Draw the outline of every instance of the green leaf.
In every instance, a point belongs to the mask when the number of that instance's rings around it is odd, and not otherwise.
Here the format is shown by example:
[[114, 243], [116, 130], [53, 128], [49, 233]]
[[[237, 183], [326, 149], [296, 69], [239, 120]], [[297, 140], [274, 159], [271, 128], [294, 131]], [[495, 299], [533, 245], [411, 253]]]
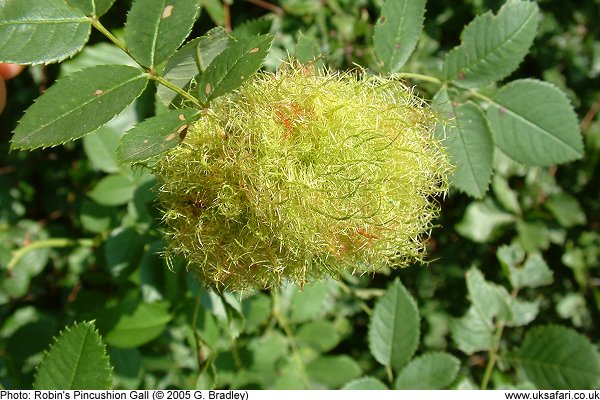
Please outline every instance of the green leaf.
[[488, 198], [483, 201], [478, 201], [470, 203], [466, 210], [464, 215], [460, 222], [456, 225], [456, 231], [462, 235], [476, 242], [482, 243], [490, 241], [498, 234], [502, 227], [515, 221], [515, 217], [505, 212], [497, 207], [492, 200]]
[[476, 268], [472, 267], [466, 274], [466, 280], [468, 293], [473, 306], [476, 312], [481, 316], [482, 320], [487, 321], [491, 329], [493, 322], [497, 319], [503, 321], [510, 319], [510, 309], [505, 295], [505, 291], [504, 287], [488, 283], [481, 272]]
[[[186, 44], [170, 57], [163, 72], [163, 77], [170, 82], [183, 89], [189, 92], [189, 86], [193, 79], [197, 77], [200, 72], [199, 70], [197, 57], [198, 55], [198, 44], [201, 38], [196, 38]], [[167, 106], [174, 103], [182, 101], [181, 97], [175, 92], [163, 85], [158, 85], [157, 91], [157, 95], [162, 102]]]
[[436, 128], [436, 135], [443, 140], [443, 144], [450, 156], [455, 169], [451, 178], [452, 184], [462, 191], [475, 198], [482, 198], [487, 191], [492, 173], [494, 149], [493, 139], [486, 122], [485, 116], [479, 107], [470, 101], [464, 104], [458, 104], [450, 99], [447, 88], [442, 88], [434, 97], [433, 102], [437, 110], [445, 116], [450, 122], [446, 125], [438, 124]]
[[120, 302], [116, 305], [99, 312], [97, 326], [104, 334], [104, 338], [107, 344], [120, 348], [129, 348], [138, 347], [153, 340], [163, 332], [167, 324], [172, 318], [168, 310], [169, 306], [167, 302], [158, 302], [149, 304], [143, 303], [136, 299], [130, 298]]
[[271, 315], [272, 307], [271, 297], [270, 297], [259, 292], [247, 298], [242, 301], [242, 308], [245, 324], [245, 331], [249, 333], [256, 332], [263, 324], [267, 323]]
[[549, 210], [562, 227], [568, 228], [579, 225], [585, 224], [587, 219], [585, 213], [582, 209], [577, 199], [571, 195], [565, 192], [559, 192], [561, 193], [554, 194], [547, 199], [544, 206]]
[[199, 41], [197, 47], [197, 58], [199, 69], [203, 73], [206, 69], [218, 55], [222, 53], [232, 41], [232, 39], [224, 28], [220, 27], [215, 27], [199, 38]]
[[489, 350], [494, 346], [494, 341], [493, 328], [487, 319], [477, 312], [476, 308], [472, 305], [463, 317], [451, 321], [450, 328], [453, 340], [456, 344], [457, 348], [466, 354], [470, 355], [478, 351]]
[[597, 388], [600, 383], [600, 355], [596, 347], [585, 337], [573, 330], [562, 326], [545, 326], [532, 329], [528, 331], [520, 348], [507, 359], [519, 365], [529, 381], [533, 382], [539, 389], [583, 389], [587, 390]]
[[45, 0], [41, 2], [34, 0], [2, 0], [0, 6], [0, 62], [23, 64], [51, 63], [66, 59], [81, 50], [87, 41], [91, 30], [91, 24], [87, 17], [80, 10], [67, 6], [63, 0]]
[[321, 320], [316, 320], [303, 325], [297, 330], [296, 339], [299, 344], [306, 344], [318, 352], [323, 353], [332, 349], [340, 342], [341, 338], [333, 322]]
[[322, 356], [311, 362], [306, 367], [306, 373], [311, 380], [323, 385], [328, 388], [338, 388], [349, 381], [355, 379], [361, 375], [362, 371], [358, 363], [346, 355], [338, 355], [336, 356]]
[[510, 186], [507, 179], [501, 175], [500, 171], [496, 170], [499, 173], [494, 174], [492, 181], [492, 187], [493, 193], [496, 199], [501, 206], [506, 210], [514, 214], [519, 215], [522, 213], [520, 205], [517, 191], [513, 190]]
[[[168, 61], [163, 74], [166, 79], [187, 91], [191, 89], [192, 82], [196, 83], [200, 79], [200, 75], [213, 60], [213, 59], [225, 49], [232, 39], [222, 27], [216, 27], [207, 32], [206, 34], [189, 42], [176, 52]], [[165, 105], [173, 104], [177, 104], [181, 99], [176, 93], [160, 84], [156, 93]]]
[[[256, 372], [261, 372], [265, 375], [270, 375], [267, 379], [274, 379], [277, 371], [276, 363], [281, 359], [289, 354], [289, 342], [287, 338], [278, 332], [274, 332], [261, 337], [256, 337], [249, 343], [248, 348], [252, 353], [252, 369]], [[269, 384], [268, 380], [265, 384]]]
[[108, 173], [113, 173], [118, 171], [118, 165], [116, 155], [116, 151], [122, 134], [107, 126], [103, 126], [91, 134], [88, 135], [83, 138], [83, 144], [84, 150], [88, 158], [94, 167], [99, 170]]
[[105, 14], [112, 6], [115, 1], [116, 0], [95, 0], [96, 10], [96, 16], [99, 17]]
[[127, 132], [122, 138], [117, 151], [117, 157], [120, 163], [143, 161], [158, 155], [178, 145], [192, 120], [198, 115], [198, 110], [190, 109], [182, 109], [178, 110], [170, 110], [166, 112], [145, 120]]
[[517, 244], [513, 244], [509, 246], [504, 245], [499, 248], [496, 253], [497, 257], [507, 274], [513, 288], [518, 289], [526, 287], [535, 288], [551, 284], [553, 281], [553, 273], [541, 255], [536, 253], [528, 256], [526, 260], [524, 251]]
[[73, 7], [79, 8], [85, 15], [99, 17], [106, 13], [110, 8], [115, 1], [116, 0], [66, 0], [67, 4]]
[[147, 77], [142, 71], [128, 66], [104, 65], [86, 69], [60, 79], [52, 86], [28, 109], [15, 130], [11, 145], [13, 149], [31, 149], [56, 145], [79, 138], [96, 130], [120, 113], [141, 94], [147, 83]]
[[123, 349], [111, 347], [109, 350], [109, 357], [114, 368], [113, 373], [115, 380], [115, 386], [125, 389], [132, 390], [139, 388], [142, 380], [143, 371], [142, 362], [142, 355], [138, 349]]
[[482, 273], [477, 269], [473, 267], [466, 273], [467, 287], [468, 291], [474, 310], [487, 325], [490, 330], [493, 330], [495, 322], [502, 321], [508, 326], [523, 326], [535, 319], [539, 311], [539, 305], [535, 302], [529, 302], [521, 301], [510, 295], [504, 287], [486, 281]]
[[59, 78], [90, 67], [94, 67], [100, 65], [128, 65], [134, 67], [138, 66], [130, 57], [114, 44], [103, 42], [97, 44], [85, 46], [82, 51], [72, 58], [61, 63]]
[[239, 25], [231, 32], [231, 36], [237, 39], [242, 39], [246, 37], [269, 33], [273, 25], [273, 18], [268, 15], [267, 16], [259, 18], [246, 21]]
[[545, 166], [574, 160], [583, 157], [583, 143], [576, 115], [566, 95], [553, 85], [541, 81], [526, 79], [511, 82], [498, 91], [493, 98], [486, 114], [497, 145], [502, 151], [515, 160], [524, 164]]
[[290, 322], [295, 323], [299, 323], [322, 318], [327, 312], [331, 310], [334, 304], [330, 282], [324, 281], [317, 281], [305, 286], [302, 290], [295, 293], [292, 299], [290, 314]]
[[110, 228], [111, 220], [111, 216], [114, 211], [112, 208], [106, 207], [87, 199], [86, 198], [83, 202], [80, 215], [81, 222], [84, 228], [90, 232], [97, 233], [101, 233], [106, 231]]
[[221, 0], [200, 0], [200, 3], [203, 9], [206, 10], [212, 20], [217, 26], [221, 26], [225, 25], [225, 19], [224, 8]]
[[465, 27], [461, 35], [462, 43], [446, 54], [444, 65], [444, 76], [462, 87], [471, 88], [484, 86], [507, 77], [517, 68], [527, 53], [535, 37], [537, 31], [539, 15], [538, 6], [532, 1], [507, 1], [495, 17], [490, 11], [477, 17]]
[[139, 234], [132, 228], [116, 229], [105, 242], [104, 251], [108, 269], [111, 276], [117, 280], [123, 280], [129, 276], [134, 270], [138, 268], [144, 249], [145, 242], [144, 237]]
[[369, 348], [374, 358], [384, 366], [400, 370], [413, 356], [418, 346], [420, 331], [420, 320], [418, 308], [414, 300], [402, 284], [398, 278], [388, 288], [385, 293], [378, 301], [370, 320], [368, 336]]
[[296, 50], [296, 57], [300, 63], [305, 64], [313, 62], [320, 57], [321, 53], [320, 47], [318, 41], [314, 37], [305, 35], [300, 33], [297, 41]]
[[344, 390], [388, 390], [388, 387], [382, 382], [378, 379], [373, 377], [366, 376], [366, 377], [359, 378], [351, 381], [344, 385], [341, 389]]
[[105, 177], [100, 180], [88, 194], [93, 200], [102, 205], [111, 206], [121, 205], [126, 203], [133, 198], [135, 187], [135, 183], [123, 176], [114, 174]]
[[208, 101], [232, 91], [240, 86], [252, 76], [262, 65], [269, 51], [274, 37], [270, 35], [261, 35], [242, 39], [237, 42], [232, 43], [222, 52], [218, 55], [206, 69], [202, 76], [198, 86], [201, 101]]
[[95, 4], [94, 0], [65, 0], [68, 5], [72, 7], [78, 8], [80, 10], [87, 16], [93, 16], [95, 13]]
[[66, 328], [55, 341], [38, 368], [33, 386], [37, 390], [58, 390], [93, 389], [98, 390], [111, 388], [111, 368], [104, 345], [92, 322], [82, 322]]
[[373, 40], [375, 54], [379, 60], [385, 72], [397, 72], [406, 62], [416, 47], [423, 25], [426, 0], [387, 0], [384, 4], [379, 18], [375, 26]]
[[135, 0], [128, 14], [125, 29], [125, 40], [128, 48], [133, 58], [146, 67], [154, 67], [168, 59], [184, 41], [190, 32], [199, 12], [199, 0]]
[[394, 388], [401, 390], [440, 390], [448, 387], [455, 379], [460, 367], [460, 361], [455, 357], [450, 354], [441, 352], [435, 353], [427, 353], [412, 360], [401, 372], [398, 376], [395, 382]]

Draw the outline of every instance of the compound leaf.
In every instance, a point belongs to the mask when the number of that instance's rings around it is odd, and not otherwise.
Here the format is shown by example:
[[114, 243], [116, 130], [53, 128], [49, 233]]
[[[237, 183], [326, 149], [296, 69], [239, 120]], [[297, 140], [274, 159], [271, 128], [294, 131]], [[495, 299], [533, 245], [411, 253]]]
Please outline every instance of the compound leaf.
[[128, 131], [121, 141], [117, 150], [117, 155], [119, 162], [133, 162], [146, 160], [174, 147], [179, 144], [184, 133], [192, 119], [198, 114], [198, 111], [193, 109], [182, 109], [178, 110], [170, 110], [166, 112], [145, 120]]
[[399, 370], [411, 359], [418, 346], [420, 327], [420, 320], [418, 308], [414, 300], [397, 278], [388, 288], [385, 293], [379, 300], [376, 305], [370, 321], [368, 334], [369, 348], [374, 358], [383, 365]]
[[50, 349], [45, 355], [37, 371], [33, 387], [37, 390], [63, 390], [86, 389], [110, 389], [112, 381], [111, 376], [111, 368], [102, 339], [96, 330], [92, 322], [82, 322], [66, 328], [55, 340]]
[[28, 109], [15, 130], [11, 147], [15, 149], [32, 149], [57, 145], [79, 138], [96, 130], [120, 113], [141, 94], [147, 83], [147, 75], [140, 70], [129, 66], [111, 65], [103, 65], [82, 70], [60, 79], [52, 86]]
[[125, 29], [125, 40], [132, 56], [141, 64], [147, 67], [153, 67], [167, 60], [183, 42], [190, 32], [199, 12], [199, 0], [135, 0], [128, 14]]
[[451, 178], [453, 185], [473, 197], [482, 198], [487, 191], [492, 173], [494, 148], [492, 135], [487, 125], [484, 114], [480, 108], [472, 102], [457, 104], [449, 98], [447, 88], [442, 88], [434, 98], [434, 104], [437, 104], [437, 109], [451, 121], [446, 125], [437, 124], [436, 135], [443, 139], [443, 144], [450, 156], [455, 169]]
[[242, 39], [232, 43], [214, 59], [206, 69], [199, 83], [199, 93], [201, 101], [208, 101], [232, 91], [240, 86], [254, 74], [262, 65], [270, 49], [273, 39], [273, 35], [260, 35]]
[[383, 6], [380, 16], [375, 26], [373, 40], [375, 53], [386, 72], [397, 72], [406, 62], [416, 47], [419, 36], [423, 28], [426, 0], [387, 0]]
[[501, 8], [495, 17], [490, 11], [477, 17], [465, 27], [461, 35], [462, 43], [446, 54], [444, 65], [444, 74], [447, 80], [453, 80], [457, 85], [470, 88], [479, 87], [489, 84], [506, 77], [516, 69], [527, 53], [535, 37], [538, 25], [539, 11], [536, 3], [527, 1], [509, 1]]
[[544, 166], [570, 161], [583, 157], [583, 143], [576, 115], [566, 95], [557, 88], [551, 84], [536, 80], [526, 79], [511, 82], [498, 91], [493, 98], [486, 114], [497, 145], [502, 151], [515, 160], [524, 164]]
[[91, 30], [91, 23], [82, 11], [77, 8], [70, 7], [62, 0], [46, 0], [42, 2], [35, 0], [2, 0], [0, 6], [0, 62], [8, 63], [27, 64], [52, 63], [66, 59], [81, 50], [87, 41]]
[[458, 359], [450, 354], [442, 352], [427, 353], [412, 360], [401, 372], [398, 376], [395, 382], [395, 389], [404, 390], [439, 390], [448, 387], [455, 379], [460, 367], [460, 363]]
[[529, 380], [540, 389], [594, 389], [600, 385], [600, 354], [593, 344], [585, 337], [575, 331], [565, 327], [553, 325], [534, 328], [528, 331], [520, 348], [508, 358], [521, 368]]

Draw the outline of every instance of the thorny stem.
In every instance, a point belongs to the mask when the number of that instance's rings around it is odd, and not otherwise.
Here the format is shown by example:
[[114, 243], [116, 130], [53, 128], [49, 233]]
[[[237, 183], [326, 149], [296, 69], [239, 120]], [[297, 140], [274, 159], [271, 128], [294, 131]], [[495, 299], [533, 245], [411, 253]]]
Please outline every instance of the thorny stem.
[[7, 265], [7, 270], [12, 271], [17, 264], [28, 252], [39, 249], [46, 248], [58, 248], [74, 246], [78, 245], [86, 247], [90, 247], [94, 246], [94, 239], [80, 239], [58, 238], [54, 238], [52, 239], [42, 240], [31, 243], [15, 251], [11, 259]]
[[100, 21], [94, 18], [90, 18], [91, 24], [131, 58], [147, 73], [149, 78], [175, 92], [183, 98], [193, 103], [197, 108], [204, 108], [206, 104], [203, 104], [196, 98], [181, 88], [173, 84], [161, 76], [157, 74], [154, 70], [144, 66], [137, 61], [129, 51], [124, 43], [117, 38], [102, 25]]
[[298, 368], [304, 385], [307, 390], [311, 386], [308, 378], [306, 372], [305, 368], [300, 356], [298, 349], [296, 340], [294, 335], [285, 317], [281, 312], [279, 304], [279, 297], [277, 291], [273, 289], [272, 293], [273, 303], [273, 314], [278, 323], [288, 338], [292, 351], [293, 356]]

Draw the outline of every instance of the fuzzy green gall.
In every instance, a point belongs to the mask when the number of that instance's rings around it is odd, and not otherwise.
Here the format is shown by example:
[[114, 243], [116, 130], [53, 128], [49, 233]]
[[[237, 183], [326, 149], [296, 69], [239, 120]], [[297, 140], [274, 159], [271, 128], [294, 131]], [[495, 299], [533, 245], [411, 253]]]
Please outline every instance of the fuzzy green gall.
[[259, 73], [237, 91], [214, 101], [211, 108], [190, 128], [182, 145], [168, 152], [155, 166], [160, 185], [159, 195], [168, 242], [167, 255], [179, 255], [187, 259], [201, 281], [210, 286], [233, 289], [266, 288], [275, 286], [286, 280], [304, 284], [310, 279], [328, 275], [337, 277], [344, 271], [359, 273], [375, 271], [383, 267], [402, 267], [424, 258], [426, 240], [439, 207], [435, 198], [444, 194], [448, 186], [447, 175], [451, 167], [445, 153], [432, 134], [436, 115], [403, 84], [395, 80], [336, 73], [296, 64], [287, 64], [276, 73]]

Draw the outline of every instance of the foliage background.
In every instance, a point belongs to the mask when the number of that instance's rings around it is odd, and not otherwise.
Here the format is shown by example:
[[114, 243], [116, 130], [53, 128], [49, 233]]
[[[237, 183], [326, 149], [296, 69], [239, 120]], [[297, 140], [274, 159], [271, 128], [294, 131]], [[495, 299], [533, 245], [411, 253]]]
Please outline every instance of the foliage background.
[[[367, 327], [376, 300], [397, 276], [414, 297], [421, 314], [421, 338], [417, 354], [443, 350], [460, 359], [460, 370], [451, 387], [480, 386], [490, 353], [465, 351], [462, 339], [453, 327], [470, 306], [464, 275], [474, 265], [488, 280], [510, 288], [509, 275], [498, 259], [496, 251], [506, 245], [520, 246], [528, 255], [541, 254], [553, 274], [553, 284], [522, 291], [519, 296], [539, 303], [540, 311], [532, 326], [551, 323], [569, 326], [591, 339], [596, 348], [600, 343], [600, 211], [598, 181], [600, 138], [600, 2], [588, 0], [576, 3], [538, 1], [543, 17], [532, 51], [511, 78], [535, 77], [553, 82], [567, 93], [580, 118], [587, 152], [582, 160], [557, 167], [523, 167], [498, 154], [494, 179], [488, 196], [478, 201], [454, 191], [442, 204], [443, 211], [430, 243], [432, 263], [373, 276], [347, 277], [343, 284], [327, 281], [310, 285], [302, 291], [291, 285], [282, 290], [275, 305], [266, 292], [227, 303], [201, 290], [180, 264], [171, 273], [156, 252], [162, 248], [156, 210], [153, 205], [152, 178], [141, 168], [130, 169], [118, 165], [113, 151], [122, 132], [158, 109], [151, 89], [101, 133], [62, 146], [28, 152], [8, 152], [9, 141], [17, 120], [36, 97], [60, 75], [110, 59], [122, 62], [126, 59], [95, 30], [87, 50], [64, 64], [32, 67], [8, 83], [9, 100], [0, 122], [0, 385], [9, 388], [30, 388], [43, 353], [61, 329], [75, 321], [94, 320], [108, 347], [116, 388], [188, 388], [201, 387], [338, 388], [366, 374], [387, 381], [387, 371], [376, 363], [369, 350]], [[277, 35], [265, 67], [272, 69], [294, 49], [300, 33], [317, 41], [326, 52], [325, 62], [332, 67], [374, 66], [370, 33], [382, 0], [280, 0], [270, 31]], [[428, 1], [425, 29], [417, 49], [403, 71], [437, 75], [441, 68], [442, 54], [459, 43], [460, 31], [475, 15], [499, 8], [503, 1], [465, 0], [460, 2]], [[252, 2], [236, 0], [228, 6], [233, 29], [265, 29], [259, 24], [244, 24], [269, 12]], [[191, 37], [203, 34], [214, 25], [229, 25], [220, 1], [206, 0]], [[493, 388], [531, 387], [525, 376], [502, 359], [490, 379]], [[118, 0], [102, 21], [108, 28], [121, 29], [131, 2]], [[29, 243], [56, 238], [54, 246], [28, 252], [10, 272], [7, 268], [16, 250]], [[523, 342], [524, 327], [504, 331], [499, 349], [507, 354]], [[206, 362], [199, 368], [196, 360], [193, 324], [205, 343], [201, 356]], [[436, 89], [419, 82], [418, 90], [429, 100]], [[194, 318], [197, 295], [202, 297], [198, 318]]]

